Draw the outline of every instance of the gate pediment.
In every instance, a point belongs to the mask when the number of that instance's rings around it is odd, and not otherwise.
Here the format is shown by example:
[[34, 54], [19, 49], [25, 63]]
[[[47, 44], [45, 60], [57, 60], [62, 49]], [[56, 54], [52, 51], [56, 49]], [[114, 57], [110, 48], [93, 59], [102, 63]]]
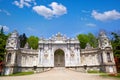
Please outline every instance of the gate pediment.
[[60, 43], [63, 41], [67, 40], [66, 36], [61, 34], [59, 31], [56, 35], [53, 35], [51, 39], [56, 41]]

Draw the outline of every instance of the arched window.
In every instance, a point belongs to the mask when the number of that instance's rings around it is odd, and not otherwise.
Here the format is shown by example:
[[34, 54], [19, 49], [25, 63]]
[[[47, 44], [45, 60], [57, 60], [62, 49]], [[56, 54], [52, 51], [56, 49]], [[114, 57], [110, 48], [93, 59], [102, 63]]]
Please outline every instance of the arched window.
[[109, 51], [107, 54], [107, 58], [108, 62], [112, 62], [111, 59]]
[[103, 54], [102, 53], [100, 54], [101, 58], [101, 64], [103, 64]]
[[7, 58], [7, 62], [10, 63], [11, 61], [11, 53], [9, 53]]

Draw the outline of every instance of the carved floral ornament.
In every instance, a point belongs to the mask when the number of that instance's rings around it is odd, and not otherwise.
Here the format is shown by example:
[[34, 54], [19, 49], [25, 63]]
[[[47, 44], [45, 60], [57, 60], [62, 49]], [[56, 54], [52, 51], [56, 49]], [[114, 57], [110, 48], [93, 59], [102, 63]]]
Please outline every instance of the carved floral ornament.
[[71, 55], [70, 53], [71, 57], [75, 57], [74, 56], [73, 52]]
[[48, 55], [48, 54], [44, 54], [44, 55], [47, 59]]

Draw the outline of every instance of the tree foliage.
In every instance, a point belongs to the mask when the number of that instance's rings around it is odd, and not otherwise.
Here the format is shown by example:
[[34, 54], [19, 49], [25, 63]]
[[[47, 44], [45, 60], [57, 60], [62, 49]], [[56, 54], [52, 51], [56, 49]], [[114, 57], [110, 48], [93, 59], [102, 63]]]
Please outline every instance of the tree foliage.
[[23, 34], [19, 36], [20, 42], [20, 46], [22, 49], [25, 45], [27, 41], [27, 38], [24, 32]]
[[92, 33], [88, 33], [88, 41], [89, 39], [88, 44], [89, 42], [91, 46], [95, 48], [96, 47], [98, 46], [98, 40]]
[[111, 40], [113, 48], [114, 54], [115, 57], [119, 57], [120, 59], [120, 35], [118, 33], [112, 32], [111, 35], [113, 35], [112, 40]]
[[5, 51], [6, 41], [8, 36], [4, 34], [3, 27], [0, 29], [0, 61], [4, 60], [4, 55]]
[[80, 45], [82, 49], [86, 47], [86, 43], [88, 42], [88, 38], [86, 34], [80, 34], [77, 36], [80, 42]]
[[97, 38], [91, 33], [87, 33], [89, 34], [80, 34], [77, 36], [79, 41], [80, 41], [80, 45], [83, 50], [85, 48], [87, 43], [88, 43], [93, 47], [97, 47], [98, 41], [97, 43]]
[[33, 48], [33, 49], [37, 49], [38, 48], [38, 44], [39, 38], [34, 36], [30, 36], [27, 41], [29, 44], [29, 46]]
[[1, 26], [0, 33], [0, 34], [4, 34], [3, 26], [2, 28]]

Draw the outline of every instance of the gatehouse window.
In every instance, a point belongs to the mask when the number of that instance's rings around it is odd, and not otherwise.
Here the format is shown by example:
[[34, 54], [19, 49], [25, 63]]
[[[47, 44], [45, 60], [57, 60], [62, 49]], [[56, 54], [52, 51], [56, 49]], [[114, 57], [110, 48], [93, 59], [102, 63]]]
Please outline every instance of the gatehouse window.
[[18, 58], [17, 60], [17, 54], [16, 57], [15, 62], [17, 63]]
[[107, 54], [107, 58], [108, 62], [112, 62], [111, 59], [109, 51]]
[[10, 63], [11, 61], [11, 53], [9, 53], [7, 58], [7, 62]]
[[100, 54], [101, 58], [101, 63], [103, 63], [103, 57], [102, 53]]

